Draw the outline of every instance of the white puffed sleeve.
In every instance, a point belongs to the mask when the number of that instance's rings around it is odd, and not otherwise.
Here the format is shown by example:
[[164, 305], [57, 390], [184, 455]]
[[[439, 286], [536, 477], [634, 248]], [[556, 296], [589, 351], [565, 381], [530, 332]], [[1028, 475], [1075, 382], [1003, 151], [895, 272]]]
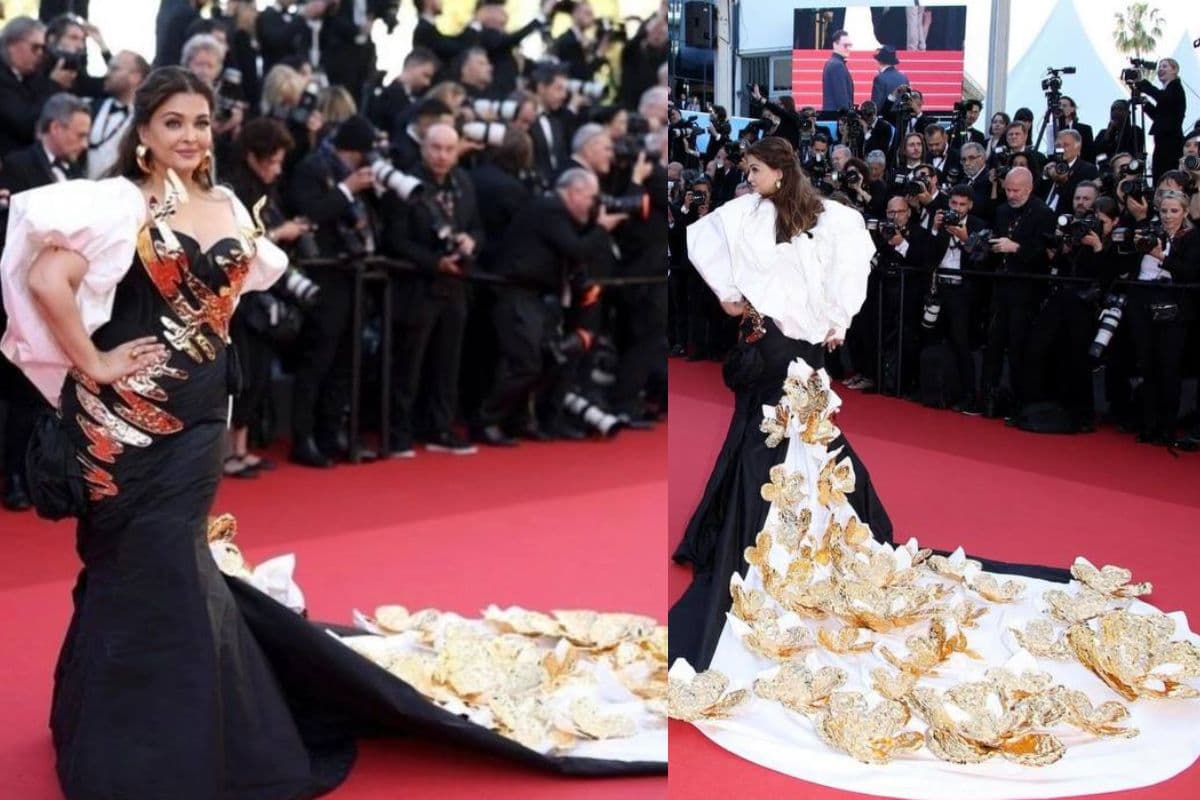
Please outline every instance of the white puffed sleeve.
[[736, 286], [733, 273], [733, 245], [736, 235], [736, 230], [727, 230], [726, 223], [732, 223], [735, 228], [738, 217], [732, 216], [726, 209], [734, 203], [729, 203], [689, 225], [686, 230], [688, 250], [687, 257], [721, 302], [737, 302], [742, 300], [743, 296]]
[[[256, 254], [242, 288], [242, 293], [266, 290], [280, 278], [288, 266], [289, 260], [287, 254], [263, 234], [254, 240]], [[245, 230], [255, 229], [256, 224], [250, 213], [231, 190], [223, 186], [219, 188], [227, 194], [233, 205], [239, 227]]]
[[57, 183], [16, 194], [11, 198], [5, 250], [0, 258], [0, 281], [9, 322], [0, 343], [0, 349], [30, 380], [54, 406], [71, 363], [42, 317], [28, 286], [30, 267], [45, 247], [53, 246], [77, 252], [89, 265], [75, 295], [82, 321], [89, 336], [110, 319], [117, 286], [133, 262], [137, 235], [148, 213], [141, 190], [125, 178], [112, 178], [99, 181], [76, 180]]
[[865, 300], [871, 264], [876, 248], [859, 213], [834, 201], [825, 201], [825, 210], [819, 219], [819, 226], [828, 230], [823, 231], [827, 242], [831, 245], [832, 258], [822, 271], [822, 281], [826, 303], [826, 312], [838, 338], [844, 338], [846, 331]]

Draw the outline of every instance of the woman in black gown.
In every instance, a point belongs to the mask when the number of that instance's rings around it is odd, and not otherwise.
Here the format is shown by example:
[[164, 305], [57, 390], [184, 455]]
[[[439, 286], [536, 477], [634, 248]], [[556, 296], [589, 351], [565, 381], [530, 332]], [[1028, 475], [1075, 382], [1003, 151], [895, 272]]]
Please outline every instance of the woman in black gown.
[[228, 330], [239, 294], [268, 288], [286, 268], [286, 259], [231, 191], [208, 183], [213, 101], [212, 91], [183, 69], [169, 67], [152, 72], [135, 97], [133, 122], [111, 179], [54, 184], [13, 197], [7, 246], [0, 263], [9, 322], [0, 348], [61, 413], [61, 424], [78, 461], [86, 507], [78, 511], [77, 549], [83, 565], [73, 593], [74, 611], [57, 664], [50, 721], [60, 783], [69, 800], [297, 800], [327, 793], [347, 776], [360, 735], [407, 733], [454, 742], [552, 771], [597, 776], [665, 773], [665, 761], [610, 760], [536, 751], [433, 703], [396, 677], [252, 586], [220, 573], [207, 545], [208, 516], [219, 483], [234, 372]]
[[[764, 527], [771, 504], [760, 495], [772, 467], [785, 462], [786, 446], [770, 446], [761, 427], [764, 408], [779, 404], [790, 364], [801, 358], [815, 370], [823, 369], [825, 352], [843, 344], [845, 332], [864, 301], [873, 247], [860, 214], [833, 201], [821, 200], [801, 170], [790, 145], [779, 137], [767, 137], [747, 150], [743, 164], [754, 192], [730, 202], [688, 229], [688, 256], [730, 315], [743, 317], [739, 343], [724, 365], [724, 381], [735, 393], [735, 406], [729, 430], [702, 497], [673, 556], [677, 563], [693, 565], [693, 582], [669, 611], [669, 660], [686, 659], [698, 672], [708, 669], [731, 607], [730, 577], [747, 571], [744, 553]], [[856, 488], [846, 496], [856, 515], [879, 542], [893, 542], [893, 526], [864, 466], [841, 432], [827, 447], [851, 460]], [[1069, 580], [1068, 572], [1056, 568], [1004, 563], [972, 556], [991, 572], [1016, 573], [1057, 581]]]
[[[849, 208], [821, 200], [800, 169], [790, 144], [779, 137], [766, 137], [746, 152], [744, 166], [754, 192], [721, 207], [707, 224], [709, 232], [720, 231], [714, 240], [696, 223], [689, 231], [689, 257], [721, 300], [726, 313], [743, 318], [738, 343], [723, 367], [725, 382], [735, 393], [734, 412], [727, 435], [704, 493], [673, 559], [693, 566], [694, 581], [669, 612], [670, 660], [685, 658], [698, 672], [708, 668], [731, 603], [728, 583], [733, 572], [745, 572], [743, 553], [763, 528], [770, 505], [759, 493], [772, 466], [784, 462], [786, 447], [769, 447], [760, 428], [764, 405], [774, 406], [780, 399], [789, 364], [801, 357], [815, 369], [823, 368], [825, 351], [840, 345], [850, 320], [863, 302], [871, 252], [861, 217]], [[793, 259], [792, 242], [815, 236], [848, 239], [838, 261], [824, 266], [842, 273], [825, 289], [801, 283], [784, 288], [778, 281], [789, 281], [793, 266], [775, 258]], [[841, 448], [852, 461], [857, 481], [849, 500], [859, 517], [879, 540], [891, 542], [891, 523], [872, 486], [866, 470], [842, 434], [828, 448]], [[740, 247], [739, 239], [766, 235], [759, 261]], [[797, 297], [809, 290], [824, 297], [819, 305]], [[766, 220], [766, 229], [756, 229], [754, 220]], [[779, 205], [777, 213], [761, 213]]]

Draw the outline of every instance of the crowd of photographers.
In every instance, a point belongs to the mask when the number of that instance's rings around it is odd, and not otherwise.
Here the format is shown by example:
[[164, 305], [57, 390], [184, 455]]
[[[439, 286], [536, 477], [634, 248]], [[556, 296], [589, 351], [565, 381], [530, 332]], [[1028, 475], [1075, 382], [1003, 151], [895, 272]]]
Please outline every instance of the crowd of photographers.
[[[477, 445], [516, 446], [519, 440], [581, 439], [652, 424], [665, 409], [666, 317], [666, 13], [615, 23], [597, 18], [587, 2], [546, 2], [529, 24], [510, 32], [503, 0], [480, 0], [467, 27], [451, 35], [438, 29], [442, 0], [416, 0], [418, 22], [400, 74], [385, 84], [369, 34], [376, 22], [395, 28], [396, 2], [321, 0], [276, 3], [260, 12], [250, 1], [161, 0], [154, 63], [131, 51], [110, 53], [82, 3], [42, 2], [43, 19], [11, 18], [0, 33], [0, 198], [6, 212], [8, 195], [55, 181], [104, 176], [130, 123], [134, 92], [153, 67], [179, 64], [211, 84], [218, 101], [213, 123], [215, 176], [251, 208], [262, 196], [265, 234], [291, 254], [292, 266], [273, 290], [242, 299], [231, 332], [242, 374], [242, 391], [235, 401], [226, 476], [252, 477], [274, 465], [253, 451], [279, 437], [291, 440], [291, 461], [326, 468], [351, 455], [349, 408], [355, 379], [362, 399], [390, 390], [390, 403], [360, 402], [367, 425], [390, 423], [377, 456], [413, 457], [417, 448], [466, 455]], [[4, 507], [29, 508], [22, 461], [30, 423], [44, 401], [12, 365], [0, 358], [0, 403], [4, 407]], [[87, 40], [93, 40], [109, 67], [103, 79], [88, 75]], [[356, 272], [387, 275], [386, 294], [367, 282], [356, 312]], [[546, 56], [527, 62], [518, 48], [527, 36], [542, 36]], [[359, 343], [365, 367], [352, 375], [354, 344]], [[566, 32], [552, 38], [550, 28], [566, 16]], [[278, 391], [280, 374], [292, 376], [290, 392]]]
[[[790, 97], [768, 100], [757, 85], [748, 86], [752, 121], [734, 135], [727, 109], [710, 105], [707, 130], [674, 106], [669, 111], [670, 355], [692, 359], [721, 358], [736, 331], [686, 258], [686, 226], [748, 190], [739, 167], [745, 146], [764, 136], [781, 136], [793, 144], [806, 174], [823, 195], [861, 211], [877, 245], [865, 304], [850, 328], [843, 353], [829, 360], [850, 389], [880, 391], [967, 413], [998, 417], [1027, 430], [1079, 433], [1096, 429], [1098, 394], [1112, 423], [1143, 441], [1194, 451], [1200, 443], [1200, 425], [1185, 433], [1179, 429], [1183, 377], [1196, 374], [1200, 365], [1195, 285], [1200, 284], [1200, 121], [1185, 133], [1185, 99], [1175, 61], [1138, 62], [1120, 75], [1131, 96], [1113, 101], [1106, 124], [1097, 131], [1080, 120], [1080, 109], [1061, 89], [1070, 68], [1049, 70], [1043, 84], [1048, 107], [1038, 120], [1030, 109], [994, 113], [983, 130], [976, 126], [983, 106], [977, 99], [956, 103], [952, 114], [933, 116], [924, 110], [922, 96], [897, 69], [895, 52], [885, 46], [877, 54], [876, 100], [822, 114], [815, 108], [797, 108]], [[1152, 164], [1146, 161], [1146, 134], [1154, 143]], [[819, 122], [836, 120], [836, 136]]]

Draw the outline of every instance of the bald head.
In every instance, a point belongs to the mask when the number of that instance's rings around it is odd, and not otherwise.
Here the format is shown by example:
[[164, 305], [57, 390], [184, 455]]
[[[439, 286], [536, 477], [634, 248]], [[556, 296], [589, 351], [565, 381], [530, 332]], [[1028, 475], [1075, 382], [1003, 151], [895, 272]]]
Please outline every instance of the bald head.
[[453, 126], [438, 122], [427, 129], [423, 138], [421, 149], [423, 162], [430, 173], [437, 181], [441, 182], [457, 163], [459, 138], [458, 133]]
[[1005, 178], [1004, 187], [1008, 202], [1011, 207], [1018, 208], [1022, 206], [1028, 201], [1033, 189], [1033, 176], [1029, 169], [1022, 167], [1015, 167], [1009, 171]]

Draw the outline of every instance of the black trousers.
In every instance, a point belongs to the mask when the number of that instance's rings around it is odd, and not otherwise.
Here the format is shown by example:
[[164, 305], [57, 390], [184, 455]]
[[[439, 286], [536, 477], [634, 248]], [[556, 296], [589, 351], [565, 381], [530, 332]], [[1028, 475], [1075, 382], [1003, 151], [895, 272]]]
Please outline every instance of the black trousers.
[[241, 392], [234, 400], [232, 420], [232, 428], [237, 429], [249, 427], [253, 422], [262, 405], [270, 384], [271, 368], [274, 353], [271, 341], [246, 325], [244, 314], [235, 313], [231, 325], [231, 337], [241, 374]]
[[[929, 277], [924, 274], [908, 271], [903, 274], [903, 285], [900, 271], [892, 275], [884, 274], [881, 286], [884, 307], [881, 345], [883, 350], [885, 365], [884, 374], [878, 384], [881, 391], [904, 395], [919, 386], [919, 361], [921, 337], [921, 321], [925, 291], [929, 285]], [[890, 370], [886, 367], [889, 362], [894, 367]]]
[[1019, 406], [1025, 402], [1026, 352], [1029, 328], [1037, 308], [1035, 293], [1030, 287], [1011, 281], [998, 281], [994, 287], [989, 317], [988, 337], [983, 364], [982, 382], [984, 394], [992, 393], [999, 389], [1006, 354], [1008, 359], [1011, 389], [1015, 403]]
[[1087, 351], [1095, 333], [1097, 316], [1094, 304], [1080, 297], [1077, 291], [1064, 287], [1051, 294], [1033, 321], [1028, 339], [1027, 351], [1026, 402], [1053, 400], [1078, 415], [1081, 422], [1092, 422], [1095, 414], [1091, 362]]
[[1173, 437], [1178, 419], [1182, 378], [1181, 377], [1188, 322], [1156, 322], [1152, 320], [1146, 304], [1134, 301], [1130, 310], [1130, 320], [1138, 370], [1143, 380], [1141, 387], [1142, 412], [1141, 417], [1141, 432], [1150, 437]]
[[619, 361], [615, 383], [611, 396], [611, 406], [616, 413], [634, 411], [641, 393], [646, 387], [652, 375], [665, 372], [667, 351], [665, 324], [665, 313], [667, 302], [667, 288], [663, 283], [621, 287], [605, 294], [614, 307]]
[[1168, 171], [1179, 169], [1179, 160], [1182, 156], [1184, 139], [1181, 133], [1175, 134], [1159, 134], [1154, 136], [1154, 152], [1152, 158], [1152, 172], [1155, 185], [1161, 178], [1162, 174]]
[[3, 438], [3, 464], [5, 476], [17, 475], [25, 477], [25, 458], [30, 436], [38, 415], [42, 411], [50, 408], [49, 404], [23, 373], [4, 356], [0, 355], [0, 400], [5, 406]]
[[694, 267], [689, 264], [682, 268], [687, 271], [687, 294], [688, 338], [695, 352], [704, 355], [722, 352], [732, 343], [728, 327], [725, 323], [726, 316], [720, 306], [720, 302]]
[[457, 411], [459, 372], [468, 311], [467, 290], [462, 280], [435, 277], [431, 279], [420, 278], [400, 279], [395, 284], [397, 293], [395, 307], [396, 346], [393, 373], [392, 431], [395, 437], [411, 436], [415, 433], [436, 434], [449, 431]]
[[483, 425], [515, 425], [527, 422], [530, 396], [537, 389], [544, 388], [548, 403], [552, 405], [560, 394], [561, 371], [547, 363], [542, 344], [559, 333], [562, 323], [562, 309], [557, 297], [543, 296], [532, 290], [517, 288], [500, 290], [494, 313], [495, 333], [499, 350], [495, 379], [491, 390], [480, 407], [479, 422]]
[[689, 340], [688, 272], [690, 268], [677, 264], [672, 264], [669, 269], [668, 278], [669, 303], [668, 307], [669, 337], [671, 346], [678, 346], [686, 348]]
[[977, 383], [975, 365], [970, 343], [970, 337], [973, 303], [973, 287], [969, 282], [951, 283], [943, 280], [938, 283], [938, 294], [941, 300], [941, 324], [954, 357], [954, 361], [964, 395], [961, 399], [965, 401], [972, 401], [975, 397]]
[[331, 270], [313, 270], [311, 277], [321, 288], [317, 305], [306, 313], [297, 346], [299, 357], [294, 377], [291, 416], [293, 440], [297, 441], [314, 436], [324, 442], [332, 442], [340, 429], [349, 389], [352, 337], [361, 332], [351, 330], [353, 279], [349, 274]]
[[881, 380], [878, 367], [879, 343], [879, 305], [881, 298], [881, 271], [874, 268], [868, 276], [866, 297], [861, 309], [853, 319], [846, 338], [846, 346], [849, 352], [851, 363], [855, 371], [872, 379], [878, 385]]

